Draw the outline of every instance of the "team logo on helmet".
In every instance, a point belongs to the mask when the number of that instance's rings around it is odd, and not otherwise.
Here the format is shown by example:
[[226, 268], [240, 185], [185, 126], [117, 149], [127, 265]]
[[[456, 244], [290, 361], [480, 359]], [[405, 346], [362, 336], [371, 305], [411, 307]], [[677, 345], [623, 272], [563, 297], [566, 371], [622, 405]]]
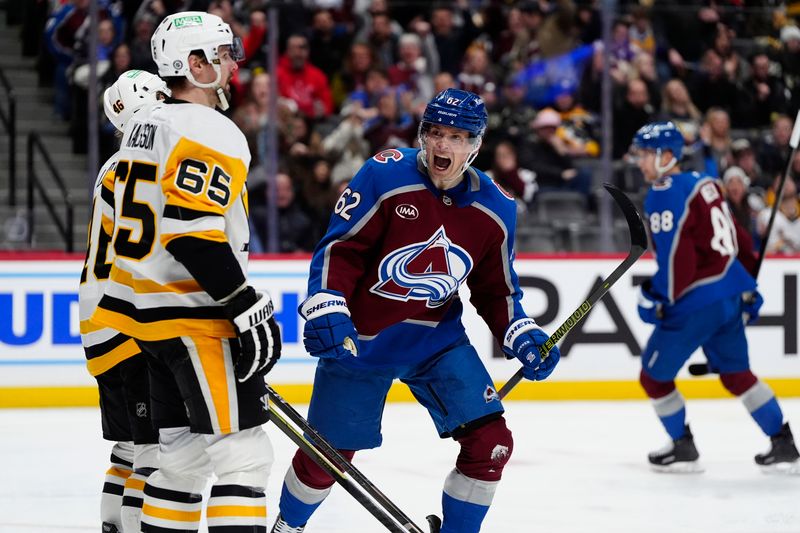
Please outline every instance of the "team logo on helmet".
[[457, 292], [460, 284], [473, 268], [473, 261], [467, 251], [451, 241], [446, 234], [444, 227], [440, 227], [427, 241], [415, 243], [396, 250], [385, 257], [380, 264], [378, 273], [379, 281], [369, 290], [375, 294], [398, 301], [419, 300], [426, 301], [427, 307], [433, 308], [443, 305]]

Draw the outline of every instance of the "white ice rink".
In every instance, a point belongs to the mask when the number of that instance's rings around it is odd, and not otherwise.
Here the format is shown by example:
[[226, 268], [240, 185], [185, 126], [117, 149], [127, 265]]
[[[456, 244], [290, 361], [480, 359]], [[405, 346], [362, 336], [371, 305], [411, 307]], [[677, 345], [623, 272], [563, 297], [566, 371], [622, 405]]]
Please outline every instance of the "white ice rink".
[[[482, 531], [497, 533], [642, 533], [800, 533], [800, 476], [764, 475], [755, 465], [751, 456], [767, 448], [768, 443], [737, 400], [689, 401], [689, 417], [706, 472], [698, 475], [669, 475], [652, 473], [646, 465], [645, 453], [666, 443], [666, 436], [647, 402], [587, 402], [507, 403], [507, 418], [515, 439], [515, 450]], [[0, 410], [0, 533], [99, 533], [98, 518], [99, 494], [110, 446], [100, 438], [99, 412], [95, 409], [62, 409], [54, 410]], [[421, 526], [427, 513], [440, 513], [440, 487], [456, 456], [457, 447], [451, 440], [439, 441], [424, 410], [416, 404], [388, 404], [384, 421], [384, 447], [357, 455], [356, 465]], [[310, 521], [307, 533], [378, 533], [385, 530], [344, 491], [338, 487]], [[270, 525], [276, 513], [282, 477], [295, 448], [292, 443], [272, 426], [267, 426], [278, 454], [268, 488]], [[797, 434], [800, 429], [800, 399], [782, 400], [782, 405]]]

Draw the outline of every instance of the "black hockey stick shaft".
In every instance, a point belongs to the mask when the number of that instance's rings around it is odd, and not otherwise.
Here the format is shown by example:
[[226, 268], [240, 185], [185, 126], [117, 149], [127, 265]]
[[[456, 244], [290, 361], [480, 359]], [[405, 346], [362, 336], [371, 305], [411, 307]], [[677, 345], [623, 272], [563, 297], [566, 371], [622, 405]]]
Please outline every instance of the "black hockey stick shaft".
[[[357, 490], [361, 495], [361, 499], [353, 494], [344, 483], [340, 482], [340, 476], [334, 475], [324, 466], [317, 462], [313, 453], [319, 458], [320, 456], [333, 466], [340, 474], [344, 474], [351, 486], [354, 480], [370, 497], [382, 507], [381, 513], [389, 515], [399, 526], [395, 525], [395, 529], [389, 530], [416, 533], [425, 533], [404, 512], [381, 491], [359, 470], [309, 424], [307, 420], [299, 413], [279, 394], [271, 386], [267, 385], [267, 391], [271, 401], [270, 408], [273, 413], [275, 406], [303, 431], [304, 435], [300, 435], [307, 444], [312, 448], [311, 453], [305, 447], [298, 444], [308, 456], [333, 476], [335, 480], [344, 486], [358, 502], [366, 507], [363, 493]], [[385, 526], [384, 521], [379, 518]]]
[[305, 438], [303, 434], [288, 422], [274, 407], [270, 404], [270, 420], [319, 466], [324, 470], [384, 526], [393, 533], [407, 533], [412, 530], [399, 526], [392, 517], [356, 486], [346, 473], [340, 470], [311, 443]]
[[[594, 304], [601, 299], [620, 278], [643, 254], [647, 248], [647, 234], [641, 218], [633, 202], [618, 188], [605, 182], [604, 187], [609, 193], [623, 212], [629, 229], [631, 245], [628, 255], [617, 267], [558, 328], [539, 349], [542, 361], [548, 357], [551, 349], [588, 314]], [[523, 371], [521, 367], [497, 393], [502, 400], [523, 378]]]
[[[789, 143], [791, 150], [790, 154], [786, 163], [777, 188], [775, 200], [770, 213], [770, 217], [768, 223], [765, 233], [762, 239], [754, 273], [754, 277], [757, 279], [765, 256], [768, 243], [779, 207], [782, 200], [784, 185], [791, 170], [792, 163], [795, 157], [800, 141], [800, 111], [798, 111], [793, 127]], [[702, 376], [713, 372], [708, 363], [698, 363], [690, 364], [688, 368], [689, 373], [694, 376]]]

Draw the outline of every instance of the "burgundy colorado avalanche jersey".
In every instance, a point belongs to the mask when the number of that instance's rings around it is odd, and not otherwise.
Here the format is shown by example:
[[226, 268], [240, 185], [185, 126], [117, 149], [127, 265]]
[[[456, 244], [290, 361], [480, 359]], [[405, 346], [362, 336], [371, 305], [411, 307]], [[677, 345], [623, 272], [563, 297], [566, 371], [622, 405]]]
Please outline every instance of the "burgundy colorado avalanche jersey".
[[344, 295], [359, 334], [360, 350], [358, 360], [371, 365], [409, 364], [423, 360], [460, 340], [465, 332], [461, 322], [462, 304], [458, 295], [459, 286], [466, 281], [471, 293], [471, 302], [499, 341], [511, 320], [526, 316], [520, 304], [522, 295], [512, 263], [516, 208], [514, 200], [482, 172], [469, 168], [463, 181], [455, 188], [445, 191], [437, 190], [428, 177], [417, 149], [392, 149], [381, 152], [366, 162], [339, 199], [327, 231], [313, 254], [308, 290], [309, 296], [322, 289], [339, 291]]
[[672, 311], [678, 313], [693, 311], [720, 299], [754, 289], [756, 285], [751, 273], [756, 265], [750, 238], [731, 215], [719, 184], [712, 177], [695, 172], [688, 172], [669, 175], [652, 184], [645, 199], [644, 208], [657, 260], [658, 270], [653, 279], [653, 290], [671, 304]]

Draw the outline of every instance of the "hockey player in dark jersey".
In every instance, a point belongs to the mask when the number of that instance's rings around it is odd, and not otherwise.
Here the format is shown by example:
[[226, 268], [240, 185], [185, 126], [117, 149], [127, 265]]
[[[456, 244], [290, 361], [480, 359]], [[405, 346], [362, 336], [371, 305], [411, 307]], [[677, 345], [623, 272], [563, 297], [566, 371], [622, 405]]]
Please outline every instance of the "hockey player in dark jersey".
[[[394, 378], [403, 381], [428, 411], [440, 436], [456, 440], [461, 446], [456, 463], [444, 482], [442, 533], [478, 532], [513, 447], [511, 432], [507, 429], [502, 405], [487, 371], [465, 333], [458, 289], [466, 281], [473, 304], [509, 357], [521, 360], [527, 379], [542, 380], [549, 376], [561, 356], [555, 347], [543, 363], [536, 348], [549, 338], [521, 307], [522, 292], [512, 264], [516, 213], [514, 200], [482, 172], [470, 166], [480, 147], [487, 120], [484, 104], [476, 94], [449, 88], [436, 96], [426, 107], [419, 130], [420, 149], [390, 149], [379, 153], [365, 163], [337, 202], [327, 232], [313, 253], [307, 298], [300, 308], [305, 323], [304, 342], [308, 352], [319, 359], [308, 417], [310, 423], [348, 458], [358, 450], [381, 446], [381, 418], [387, 393]], [[274, 533], [299, 532], [329, 492], [334, 480], [298, 450], [285, 477]]]
[[654, 276], [642, 285], [638, 310], [641, 319], [656, 326], [643, 352], [640, 381], [672, 441], [663, 449], [649, 454], [649, 462], [658, 471], [701, 471], [698, 461], [699, 455], [686, 419], [685, 402], [675, 384], [676, 375], [694, 351], [702, 348], [710, 364], [719, 374], [723, 386], [741, 400], [756, 423], [771, 440], [770, 451], [755, 456], [756, 463], [765, 467], [777, 465], [792, 470], [798, 465], [798, 454], [791, 431], [772, 390], [755, 376], [750, 369], [744, 325], [756, 321], [762, 300], [753, 276], [756, 260], [749, 237], [731, 215], [717, 180], [706, 174], [681, 171], [679, 162], [684, 144], [682, 135], [672, 122], [656, 122], [642, 127], [635, 135], [632, 146], [638, 165], [650, 187], [644, 205], [658, 268]]

